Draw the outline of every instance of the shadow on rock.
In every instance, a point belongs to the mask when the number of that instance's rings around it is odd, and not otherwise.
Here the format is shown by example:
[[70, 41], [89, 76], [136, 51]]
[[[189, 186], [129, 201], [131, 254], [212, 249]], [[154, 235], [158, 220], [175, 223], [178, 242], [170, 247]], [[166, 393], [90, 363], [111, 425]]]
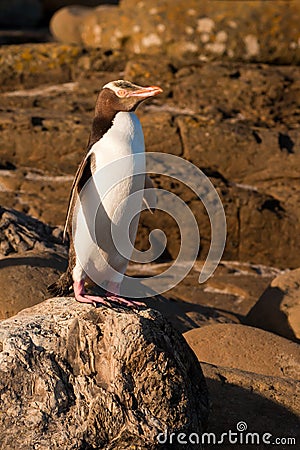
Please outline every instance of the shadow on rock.
[[161, 314], [169, 320], [176, 329], [182, 333], [201, 326], [217, 323], [239, 323], [240, 316], [232, 313], [232, 312], [188, 302], [176, 298], [166, 298], [161, 295], [150, 297], [144, 300], [148, 307], [158, 310]]
[[[265, 448], [262, 438], [265, 433], [270, 433], [269, 440], [273, 445], [276, 438], [296, 438], [299, 433], [299, 416], [291, 411], [288, 405], [286, 407], [264, 396], [263, 393], [256, 393], [255, 383], [259, 383], [259, 376], [254, 375], [252, 381], [247, 386], [243, 387], [228, 381], [224, 374], [218, 373], [218, 369], [214, 366], [215, 374], [214, 379], [210, 378], [206, 378], [212, 404], [208, 428], [208, 433], [214, 433], [219, 444], [213, 447], [211, 445], [203, 448], [219, 448], [222, 443], [222, 449], [232, 449], [232, 441], [230, 445], [228, 438], [228, 434], [223, 436], [222, 442], [222, 433], [228, 433], [230, 429], [235, 435], [237, 439], [236, 444], [239, 448], [253, 448], [260, 449]], [[282, 379], [281, 387], [282, 391], [281, 396], [285, 396], [289, 390], [292, 395], [292, 390], [296, 388], [296, 381], [292, 382]], [[274, 395], [275, 400], [280, 379], [271, 377], [262, 377], [271, 379], [268, 387], [269, 393]], [[238, 432], [237, 423], [245, 422], [247, 429], [243, 432]], [[248, 445], [245, 445], [246, 433], [258, 433], [253, 438], [249, 437]], [[273, 380], [277, 380], [277, 386], [272, 386]], [[285, 448], [287, 447], [277, 445], [276, 448]], [[212, 435], [211, 438], [211, 443], [214, 443]], [[263, 385], [263, 379], [260, 384]], [[256, 444], [250, 446], [251, 443]]]

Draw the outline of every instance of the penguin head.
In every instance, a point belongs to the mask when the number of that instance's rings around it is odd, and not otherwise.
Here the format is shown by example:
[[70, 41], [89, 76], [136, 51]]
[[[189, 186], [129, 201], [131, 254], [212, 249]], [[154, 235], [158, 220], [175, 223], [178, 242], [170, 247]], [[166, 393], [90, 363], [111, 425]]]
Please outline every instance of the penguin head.
[[98, 102], [105, 102], [106, 106], [111, 108], [115, 111], [120, 111], [127, 112], [134, 111], [140, 103], [147, 99], [147, 98], [155, 96], [163, 92], [161, 88], [157, 86], [142, 87], [133, 83], [129, 81], [121, 80], [111, 81], [105, 85], [100, 93], [98, 98]]

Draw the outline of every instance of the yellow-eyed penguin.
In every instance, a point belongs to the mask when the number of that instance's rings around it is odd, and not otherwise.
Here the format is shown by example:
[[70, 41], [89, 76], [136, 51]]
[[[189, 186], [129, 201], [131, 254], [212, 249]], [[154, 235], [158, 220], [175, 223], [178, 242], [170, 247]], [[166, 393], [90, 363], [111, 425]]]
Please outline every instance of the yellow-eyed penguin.
[[[76, 300], [85, 303], [110, 305], [110, 301], [129, 306], [135, 306], [141, 303], [120, 297], [120, 285], [128, 264], [128, 258], [120, 255], [111, 236], [111, 228], [112, 220], [117, 228], [122, 226], [122, 220], [126, 213], [126, 199], [137, 191], [153, 187], [150, 178], [145, 175], [144, 168], [139, 168], [138, 176], [134, 175], [134, 165], [135, 155], [144, 153], [144, 139], [141, 124], [134, 112], [139, 104], [145, 100], [161, 93], [162, 89], [157, 86], [142, 87], [125, 80], [118, 80], [107, 83], [100, 92], [96, 102], [95, 113], [86, 154], [77, 171], [72, 185], [65, 227], [65, 232], [69, 234], [70, 243], [68, 268], [58, 281], [47, 288], [54, 295], [67, 295], [72, 285]], [[107, 194], [100, 204], [95, 204], [95, 195], [101, 191], [101, 177], [95, 175], [105, 166], [125, 156], [125, 163], [124, 168], [126, 179], [120, 179], [120, 183]], [[84, 286], [88, 271], [92, 265], [98, 272], [97, 278], [107, 282], [105, 298], [86, 294]], [[97, 238], [97, 247], [92, 249], [87, 245], [85, 250], [85, 244], [88, 240], [86, 233], [87, 228], [81, 222], [88, 222], [90, 216], [95, 217], [95, 231]], [[130, 242], [134, 244], [139, 217], [139, 213], [130, 223], [129, 232]], [[76, 249], [80, 245], [84, 250], [84, 256], [79, 258]], [[110, 267], [114, 268], [111, 273]], [[116, 209], [118, 213], [116, 218]]]

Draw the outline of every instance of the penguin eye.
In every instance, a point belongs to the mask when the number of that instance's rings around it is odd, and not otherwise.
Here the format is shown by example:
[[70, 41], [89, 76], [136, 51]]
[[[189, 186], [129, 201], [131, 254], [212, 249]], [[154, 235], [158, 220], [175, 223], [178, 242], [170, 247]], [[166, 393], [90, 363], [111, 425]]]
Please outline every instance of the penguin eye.
[[126, 94], [126, 90], [124, 89], [120, 89], [117, 91], [117, 95], [120, 97], [124, 97]]

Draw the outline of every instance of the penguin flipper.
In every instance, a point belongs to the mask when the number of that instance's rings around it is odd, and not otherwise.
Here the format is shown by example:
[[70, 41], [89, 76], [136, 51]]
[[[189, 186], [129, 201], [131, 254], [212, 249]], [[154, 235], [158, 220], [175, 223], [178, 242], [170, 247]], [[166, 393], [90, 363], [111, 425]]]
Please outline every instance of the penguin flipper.
[[152, 190], [149, 191], [149, 189], [154, 189], [154, 187], [153, 183], [151, 179], [148, 175], [145, 175], [144, 194], [143, 202], [144, 202], [148, 210], [152, 213], [156, 212], [155, 211], [156, 206], [157, 202], [157, 197], [154, 191]]
[[63, 234], [63, 240], [65, 240], [67, 234], [72, 228], [72, 214], [75, 204], [77, 196], [88, 180], [92, 175], [92, 159], [94, 156], [93, 154], [89, 154], [88, 156], [83, 159], [78, 168], [73, 181], [70, 194], [67, 212]]

